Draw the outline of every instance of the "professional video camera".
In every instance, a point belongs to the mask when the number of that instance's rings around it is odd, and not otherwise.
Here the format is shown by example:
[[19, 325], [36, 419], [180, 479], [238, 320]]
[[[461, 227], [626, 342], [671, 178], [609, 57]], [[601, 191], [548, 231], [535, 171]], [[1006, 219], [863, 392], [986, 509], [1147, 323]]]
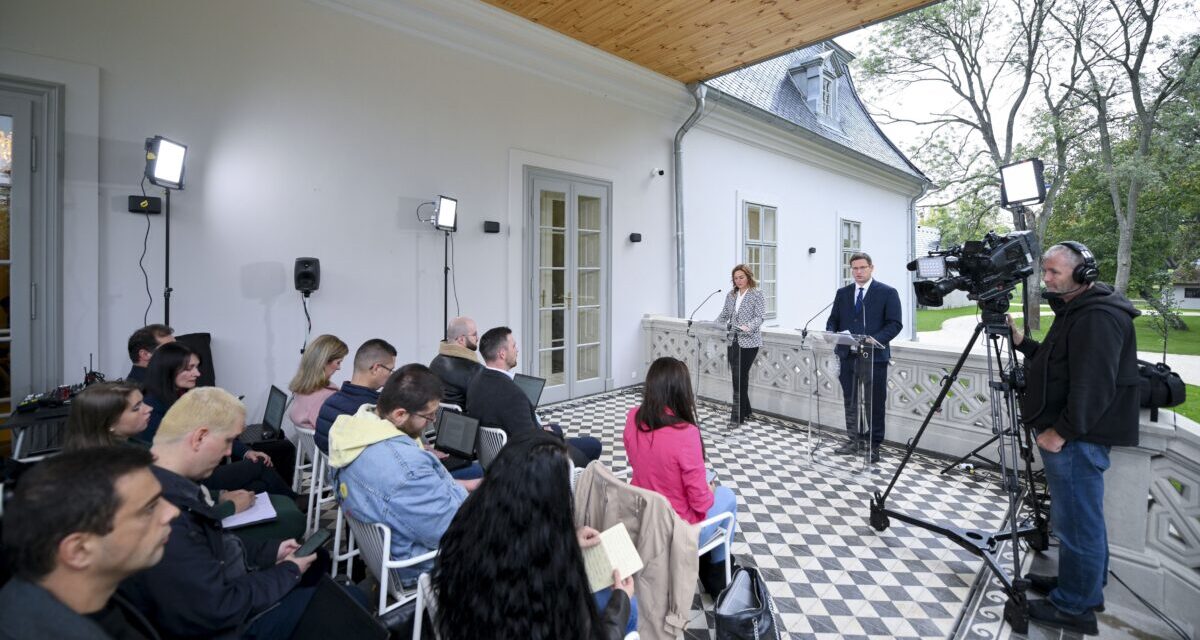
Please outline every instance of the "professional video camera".
[[1033, 273], [1035, 260], [1039, 252], [1037, 238], [1029, 231], [1018, 231], [1002, 236], [990, 231], [982, 240], [967, 241], [963, 246], [941, 251], [935, 251], [908, 264], [908, 270], [916, 271], [920, 279], [913, 284], [920, 305], [937, 307], [941, 306], [946, 295], [956, 290], [966, 291], [969, 299], [976, 300], [985, 312], [1004, 313], [1008, 307], [1009, 294], [1016, 285]]

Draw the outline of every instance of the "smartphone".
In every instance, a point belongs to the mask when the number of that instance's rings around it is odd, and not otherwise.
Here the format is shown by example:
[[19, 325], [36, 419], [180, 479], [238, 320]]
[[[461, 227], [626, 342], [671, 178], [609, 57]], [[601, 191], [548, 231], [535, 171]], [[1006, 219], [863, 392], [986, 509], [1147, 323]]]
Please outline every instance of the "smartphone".
[[329, 530], [319, 530], [307, 539], [304, 542], [293, 554], [296, 557], [304, 557], [314, 554], [316, 550], [327, 542], [331, 536]]

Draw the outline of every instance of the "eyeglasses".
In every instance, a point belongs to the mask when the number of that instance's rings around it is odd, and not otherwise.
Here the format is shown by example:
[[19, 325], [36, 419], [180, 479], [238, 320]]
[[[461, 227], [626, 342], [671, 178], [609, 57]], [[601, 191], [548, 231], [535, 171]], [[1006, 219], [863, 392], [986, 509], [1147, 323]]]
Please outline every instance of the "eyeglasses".
[[434, 415], [425, 414], [413, 412], [413, 415], [422, 418], [429, 423], [436, 422], [437, 418], [436, 414]]
[[394, 372], [394, 368], [381, 363], [375, 363], [374, 367], [375, 366], [377, 366], [385, 369], [390, 373]]

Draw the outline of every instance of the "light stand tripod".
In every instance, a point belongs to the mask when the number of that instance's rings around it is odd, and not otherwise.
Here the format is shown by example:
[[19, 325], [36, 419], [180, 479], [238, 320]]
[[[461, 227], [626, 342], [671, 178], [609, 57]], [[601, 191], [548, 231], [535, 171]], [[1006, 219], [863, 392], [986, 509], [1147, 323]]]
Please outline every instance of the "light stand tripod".
[[[1020, 577], [1021, 559], [1019, 540], [1026, 537], [1035, 549], [1048, 542], [1045, 518], [1041, 516], [1037, 496], [1030, 502], [1034, 507], [1035, 527], [1021, 527], [1018, 521], [1023, 491], [1020, 485], [1018, 457], [1021, 449], [1021, 432], [1025, 431], [1025, 448], [1031, 447], [1030, 434], [1019, 425], [1015, 391], [1024, 386], [1023, 375], [1016, 362], [1011, 330], [1006, 320], [1010, 291], [1004, 291], [978, 303], [983, 317], [951, 372], [944, 379], [941, 390], [916, 434], [909, 444], [904, 457], [890, 483], [882, 493], [876, 492], [870, 504], [870, 524], [876, 531], [885, 531], [890, 525], [890, 518], [938, 533], [978, 556], [999, 580], [1009, 597], [1004, 610], [1004, 618], [1017, 633], [1026, 633], [1028, 628], [1028, 605], [1025, 593], [1029, 585], [1028, 581]], [[979, 336], [984, 332], [991, 343], [987, 354], [992, 430], [996, 437], [1002, 486], [1008, 497], [1007, 530], [992, 532], [963, 529], [953, 525], [928, 522], [887, 507], [886, 501], [904, 470], [926, 429], [956, 381]], [[1013, 569], [1011, 578], [999, 564], [1000, 543], [1012, 542]], [[1032, 475], [1031, 452], [1025, 463], [1029, 491], [1035, 492]], [[1008, 355], [1008, 370], [1003, 369], [1002, 355]]]

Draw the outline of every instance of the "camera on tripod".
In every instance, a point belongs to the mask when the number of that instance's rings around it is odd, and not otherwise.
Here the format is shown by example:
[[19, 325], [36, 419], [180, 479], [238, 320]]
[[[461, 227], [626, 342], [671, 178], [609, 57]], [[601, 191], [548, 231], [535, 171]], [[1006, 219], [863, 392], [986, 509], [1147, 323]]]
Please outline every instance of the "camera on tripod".
[[1037, 239], [1031, 231], [1017, 231], [1004, 235], [989, 232], [982, 240], [972, 240], [944, 251], [934, 251], [908, 264], [908, 270], [917, 272], [919, 280], [913, 283], [917, 299], [922, 306], [942, 307], [944, 297], [956, 290], [966, 291], [969, 299], [977, 301], [987, 324], [1003, 323], [1002, 315], [1007, 311], [1010, 294], [1017, 285], [1033, 273], [1036, 256], [1039, 252]]

